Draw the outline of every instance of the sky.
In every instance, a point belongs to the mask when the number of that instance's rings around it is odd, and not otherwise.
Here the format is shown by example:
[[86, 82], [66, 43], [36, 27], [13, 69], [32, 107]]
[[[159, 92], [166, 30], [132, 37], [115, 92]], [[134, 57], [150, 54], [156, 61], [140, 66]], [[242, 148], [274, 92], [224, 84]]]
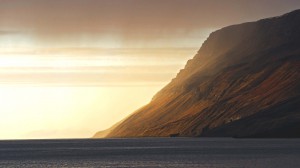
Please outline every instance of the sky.
[[300, 8], [300, 0], [153, 0], [0, 0], [0, 139], [63, 138], [89, 138], [97, 131], [108, 128], [116, 122], [122, 119], [150, 101], [153, 95], [176, 76], [177, 72], [184, 67], [185, 63], [195, 55], [203, 42], [211, 32], [226, 26], [280, 15]]

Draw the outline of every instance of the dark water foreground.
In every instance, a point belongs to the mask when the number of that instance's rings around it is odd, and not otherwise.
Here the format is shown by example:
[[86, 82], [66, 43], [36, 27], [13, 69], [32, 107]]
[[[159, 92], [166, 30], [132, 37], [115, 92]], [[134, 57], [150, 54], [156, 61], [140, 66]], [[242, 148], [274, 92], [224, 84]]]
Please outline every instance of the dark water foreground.
[[144, 138], [142, 139], [105, 139], [95, 140], [91, 139], [61, 140], [35, 140], [13, 141], [0, 141], [0, 167], [103, 167], [107, 168], [112, 167], [180, 167], [184, 168], [195, 167], [257, 167], [265, 168], [270, 167], [300, 167], [300, 139], [240, 139], [208, 138]]

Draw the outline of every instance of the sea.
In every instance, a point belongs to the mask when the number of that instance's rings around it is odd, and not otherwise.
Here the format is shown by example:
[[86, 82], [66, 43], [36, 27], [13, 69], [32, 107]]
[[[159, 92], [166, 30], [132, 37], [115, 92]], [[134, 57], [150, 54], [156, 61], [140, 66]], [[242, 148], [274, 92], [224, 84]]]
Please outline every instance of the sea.
[[18, 167], [22, 168], [27, 167], [35, 167], [39, 168], [48, 167], [89, 167], [112, 168], [168, 168], [228, 168], [299, 168], [300, 166], [300, 139], [245, 139], [223, 138], [179, 138], [148, 138], [126, 139], [73, 139], [51, 140], [6, 140], [0, 141], [0, 167], [8, 168], [13, 167]]

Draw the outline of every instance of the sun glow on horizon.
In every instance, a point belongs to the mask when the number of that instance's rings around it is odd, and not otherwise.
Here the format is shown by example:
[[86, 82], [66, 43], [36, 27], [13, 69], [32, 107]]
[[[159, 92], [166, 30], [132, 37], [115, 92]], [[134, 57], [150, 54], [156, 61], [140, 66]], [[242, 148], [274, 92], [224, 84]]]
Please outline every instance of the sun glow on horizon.
[[1, 132], [0, 139], [20, 139], [43, 138], [86, 138], [90, 137], [97, 131], [110, 127], [113, 123], [117, 122], [127, 116], [129, 112], [133, 112], [136, 108], [144, 105], [149, 102], [152, 95], [160, 89], [160, 87], [131, 87], [124, 89], [124, 87], [51, 87], [42, 86], [38, 87], [28, 86], [14, 86], [0, 85], [0, 108], [2, 115], [0, 124]]
[[110, 126], [119, 121], [150, 101], [153, 95], [158, 91], [174, 77], [179, 69], [183, 67], [188, 54], [190, 56], [197, 51], [193, 48], [173, 49], [125, 49], [72, 48], [70, 49], [52, 49], [0, 50], [0, 109], [2, 116], [0, 120], [0, 139], [65, 138], [86, 138], [90, 137], [97, 131], [109, 128]]

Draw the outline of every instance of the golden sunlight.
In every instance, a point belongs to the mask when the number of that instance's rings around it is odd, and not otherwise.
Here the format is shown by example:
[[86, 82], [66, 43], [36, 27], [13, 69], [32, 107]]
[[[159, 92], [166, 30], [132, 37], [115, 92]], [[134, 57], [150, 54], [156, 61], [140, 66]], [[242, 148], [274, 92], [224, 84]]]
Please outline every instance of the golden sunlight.
[[0, 119], [0, 139], [11, 139], [46, 138], [65, 138], [88, 137], [92, 136], [92, 134], [100, 129], [106, 129], [114, 123], [126, 117], [128, 113], [134, 111], [136, 107], [140, 107], [150, 101], [152, 95], [159, 90], [160, 87], [73, 87], [54, 87], [10, 86], [0, 85], [0, 111], [3, 114]]
[[152, 49], [143, 48], [137, 49], [79, 48], [31, 48], [0, 49], [0, 112], [2, 116], [0, 119], [0, 139], [63, 138], [68, 138], [89, 137], [99, 130], [108, 128], [151, 100], [152, 96], [176, 75], [177, 70], [183, 68], [184, 62], [189, 55], [195, 54], [195, 48], [182, 48], [174, 49], [170, 48]]

